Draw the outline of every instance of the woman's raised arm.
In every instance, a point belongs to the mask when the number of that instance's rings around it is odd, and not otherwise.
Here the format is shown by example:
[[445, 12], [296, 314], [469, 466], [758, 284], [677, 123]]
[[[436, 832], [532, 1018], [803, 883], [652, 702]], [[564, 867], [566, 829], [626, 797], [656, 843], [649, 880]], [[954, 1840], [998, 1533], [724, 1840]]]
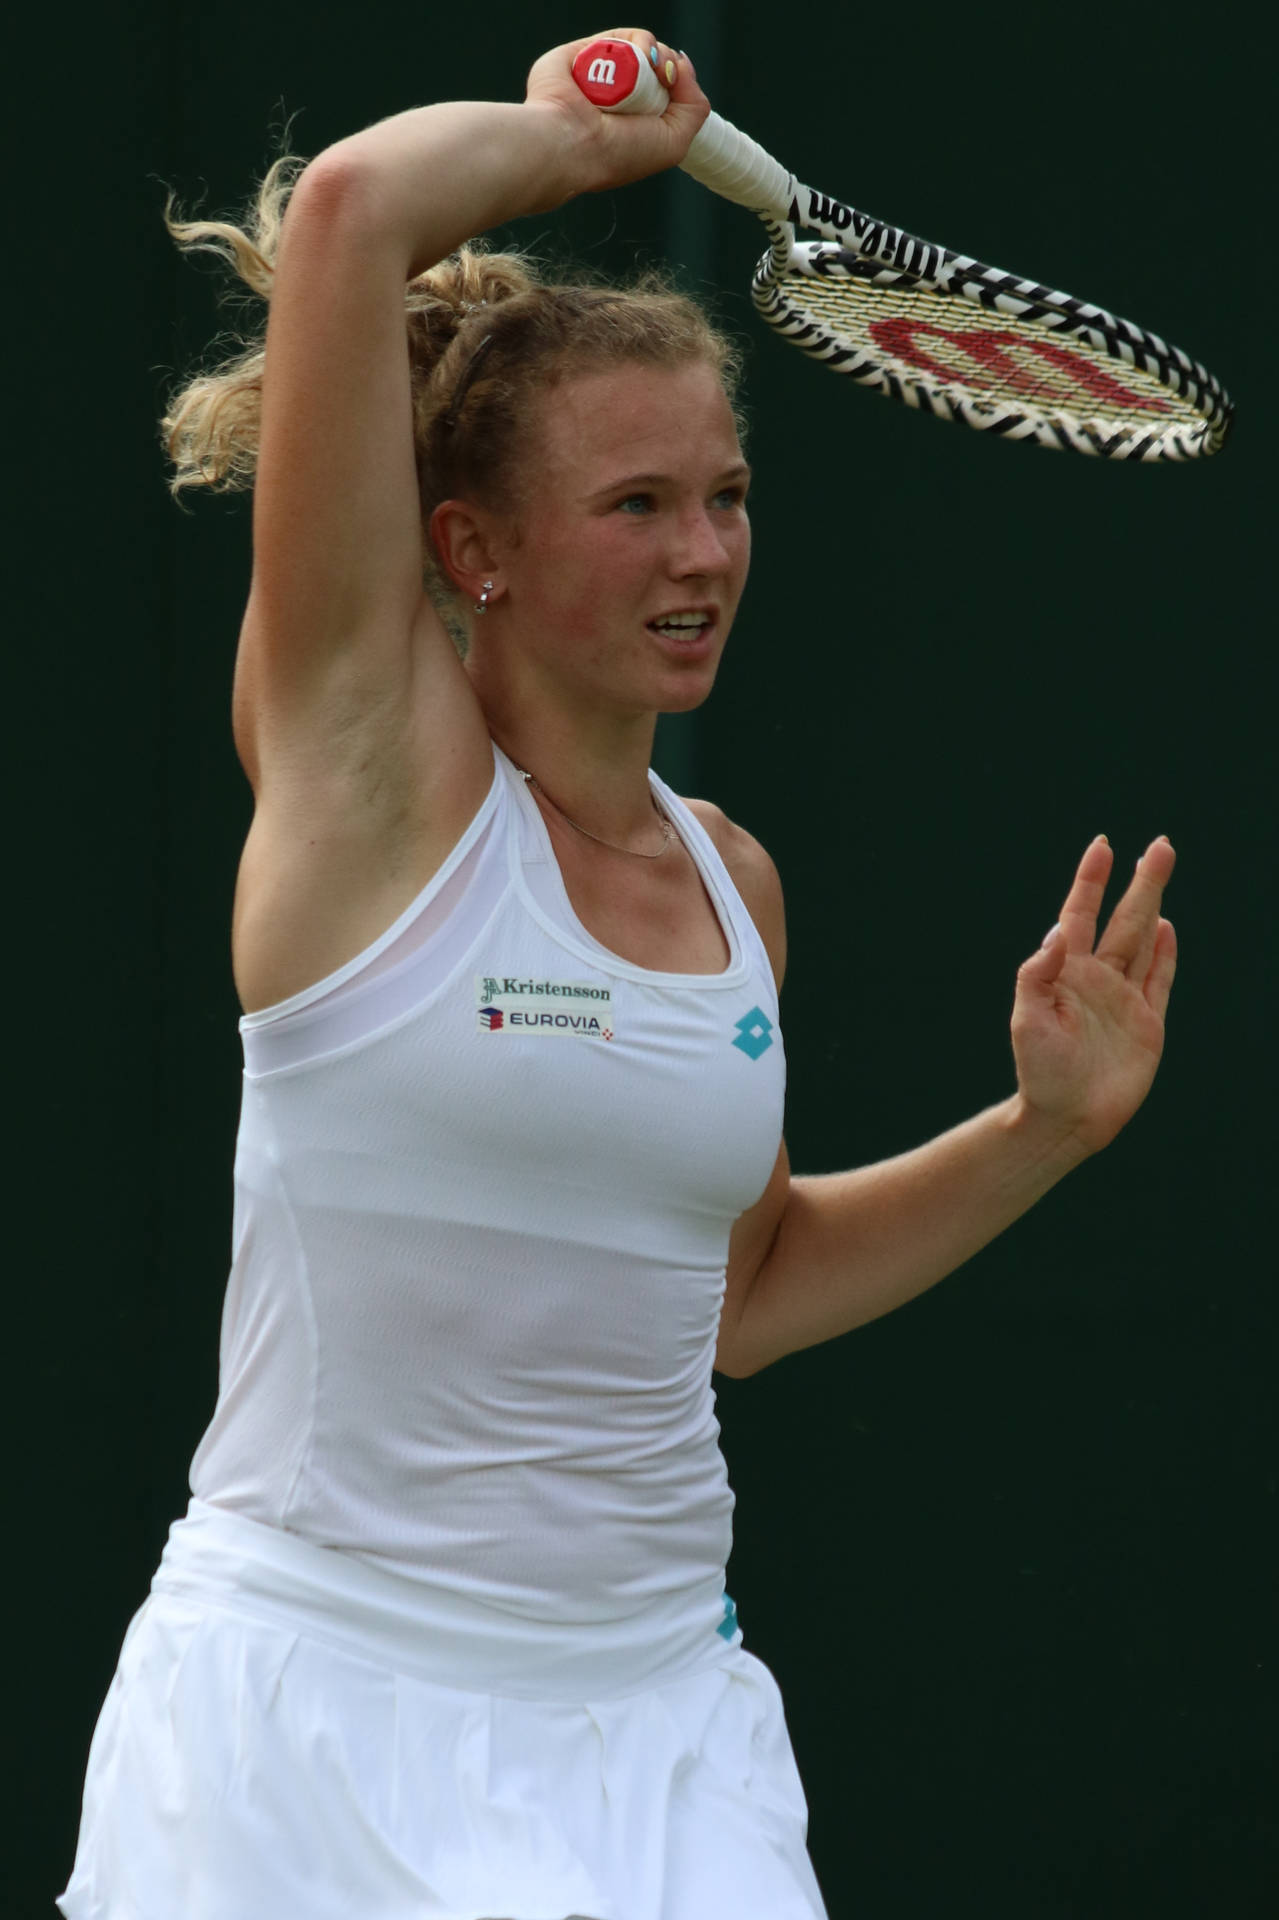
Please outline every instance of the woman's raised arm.
[[676, 74], [675, 99], [666, 116], [608, 117], [585, 101], [570, 78], [571, 50], [560, 48], [533, 67], [527, 103], [453, 102], [403, 112], [326, 148], [301, 174], [284, 216], [267, 328], [254, 511], [254, 563], [237, 676], [236, 739], [256, 785], [280, 750], [293, 766], [310, 741], [328, 758], [333, 727], [346, 728], [352, 709], [401, 711], [410, 665], [420, 679], [425, 628], [443, 681], [464, 692], [451, 649], [424, 596], [424, 551], [405, 332], [405, 284], [470, 238], [514, 217], [546, 209], [579, 193], [641, 176], [678, 161], [705, 115], [706, 104], [687, 69]]

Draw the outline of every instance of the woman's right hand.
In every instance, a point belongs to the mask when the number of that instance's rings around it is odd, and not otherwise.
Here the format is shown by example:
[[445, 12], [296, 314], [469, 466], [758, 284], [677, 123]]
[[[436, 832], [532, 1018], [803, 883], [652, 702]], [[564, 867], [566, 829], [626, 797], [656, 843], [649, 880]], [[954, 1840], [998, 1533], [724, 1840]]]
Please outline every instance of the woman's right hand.
[[570, 194], [603, 190], [630, 182], [680, 164], [711, 107], [697, 82], [691, 61], [641, 28], [605, 29], [607, 37], [629, 40], [643, 60], [656, 51], [656, 75], [670, 96], [663, 114], [605, 113], [586, 98], [572, 75], [574, 57], [603, 34], [592, 34], [547, 52], [533, 65], [528, 78], [526, 107], [556, 117], [570, 146], [566, 158], [572, 183]]

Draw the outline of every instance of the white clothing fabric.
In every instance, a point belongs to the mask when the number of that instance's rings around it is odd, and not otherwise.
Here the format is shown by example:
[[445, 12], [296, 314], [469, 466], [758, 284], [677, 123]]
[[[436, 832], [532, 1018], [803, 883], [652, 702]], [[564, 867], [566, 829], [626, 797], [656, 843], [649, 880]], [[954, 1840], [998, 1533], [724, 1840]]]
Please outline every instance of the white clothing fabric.
[[730, 1228], [768, 1181], [780, 1136], [785, 1067], [772, 975], [762, 943], [710, 840], [656, 775], [652, 789], [701, 872], [730, 951], [719, 975], [655, 974], [612, 955], [576, 920], [540, 813], [516, 768], [496, 749], [493, 788], [444, 869], [382, 938], [324, 982], [242, 1023], [245, 1075], [218, 1406], [192, 1465], [193, 1502], [130, 1629], [92, 1747], [76, 1870], [59, 1906], [74, 1920], [718, 1920], [821, 1920], [825, 1909], [804, 1847], [807, 1812], [775, 1681], [744, 1648], [724, 1583], [733, 1500], [718, 1442], [711, 1377]]
[[475, 1652], [486, 1634], [506, 1653], [516, 1629], [483, 1603], [442, 1596], [444, 1630], [424, 1583], [196, 1502], [172, 1532], [151, 1595], [131, 1626], [91, 1753], [81, 1850], [60, 1910], [71, 1920], [567, 1920], [826, 1920], [805, 1844], [806, 1808], [775, 1681], [759, 1660], [721, 1639], [701, 1669], [637, 1691], [615, 1691], [602, 1658], [597, 1685], [570, 1699], [524, 1699], [449, 1683], [450, 1651]]
[[[242, 1024], [247, 1067], [235, 1171], [234, 1256], [224, 1318], [219, 1405], [193, 1463], [192, 1490], [199, 1499], [534, 1617], [583, 1624], [629, 1617], [659, 1596], [722, 1594], [733, 1507], [710, 1382], [731, 1227], [767, 1184], [780, 1142], [785, 1072], [773, 975], [760, 939], [713, 845], [687, 808], [654, 776], [655, 791], [700, 870], [731, 949], [727, 969], [716, 975], [655, 974], [605, 952], [573, 915], [540, 811], [517, 770], [497, 750], [493, 789], [450, 861], [398, 924], [345, 972]], [[384, 972], [372, 968], [467, 867], [468, 885], [427, 941]]]

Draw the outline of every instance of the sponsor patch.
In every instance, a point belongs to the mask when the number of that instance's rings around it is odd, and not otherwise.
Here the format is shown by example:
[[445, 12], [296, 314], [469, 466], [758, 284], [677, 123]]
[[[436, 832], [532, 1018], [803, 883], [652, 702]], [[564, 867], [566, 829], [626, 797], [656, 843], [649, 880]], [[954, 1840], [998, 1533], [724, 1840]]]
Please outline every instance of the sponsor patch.
[[594, 982], [562, 981], [515, 976], [477, 975], [477, 1030], [484, 1034], [506, 1033], [567, 1038], [577, 1037], [612, 1041], [616, 1033], [610, 988]]

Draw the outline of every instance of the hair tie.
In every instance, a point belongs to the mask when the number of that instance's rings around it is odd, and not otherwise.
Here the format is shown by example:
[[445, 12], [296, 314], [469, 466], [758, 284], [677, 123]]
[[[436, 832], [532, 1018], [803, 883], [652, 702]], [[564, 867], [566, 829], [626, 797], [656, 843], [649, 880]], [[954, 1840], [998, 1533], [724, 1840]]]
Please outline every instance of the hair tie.
[[442, 417], [442, 425], [448, 432], [454, 428], [468, 392], [491, 345], [495, 336], [491, 333], [485, 336], [473, 354], [459, 381], [451, 404]]

